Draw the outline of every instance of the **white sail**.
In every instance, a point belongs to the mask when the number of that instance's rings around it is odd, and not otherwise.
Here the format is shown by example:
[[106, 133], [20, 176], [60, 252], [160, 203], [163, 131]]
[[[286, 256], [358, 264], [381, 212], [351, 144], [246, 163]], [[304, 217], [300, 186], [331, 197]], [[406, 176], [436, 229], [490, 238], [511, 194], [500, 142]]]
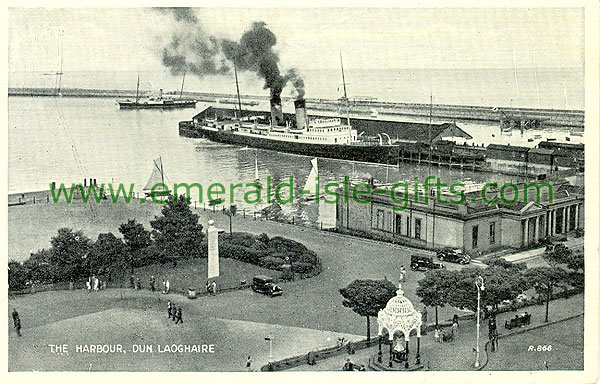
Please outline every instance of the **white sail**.
[[317, 182], [318, 172], [317, 158], [315, 158], [311, 160], [312, 167], [308, 177], [304, 186], [304, 190], [310, 192], [310, 195], [315, 195]]
[[[147, 195], [149, 195], [152, 188], [156, 185], [160, 183], [164, 183], [166, 184], [165, 180], [163, 167], [161, 158], [153, 160], [153, 168], [149, 179], [147, 183], [143, 189], [143, 192]], [[157, 188], [156, 191], [161, 191], [162, 189]], [[169, 189], [167, 185], [167, 192]]]

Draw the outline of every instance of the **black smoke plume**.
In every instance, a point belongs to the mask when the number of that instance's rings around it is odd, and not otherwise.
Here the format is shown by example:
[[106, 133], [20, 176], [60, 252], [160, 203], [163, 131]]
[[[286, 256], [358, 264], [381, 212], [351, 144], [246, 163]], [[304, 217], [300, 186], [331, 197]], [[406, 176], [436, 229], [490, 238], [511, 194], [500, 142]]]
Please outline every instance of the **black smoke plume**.
[[273, 49], [277, 42], [276, 36], [266, 26], [265, 22], [254, 22], [248, 30], [236, 41], [212, 35], [204, 31], [197, 16], [191, 8], [157, 8], [162, 12], [171, 14], [177, 22], [177, 28], [163, 48], [162, 53], [162, 63], [175, 75], [191, 72], [199, 76], [210, 75], [216, 75], [230, 73], [232, 65], [236, 65], [238, 71], [249, 71], [255, 73], [265, 80], [264, 89], [270, 89], [271, 98], [279, 98], [286, 84], [289, 80], [295, 88], [294, 94], [299, 100], [305, 95], [304, 82], [295, 69], [291, 69], [283, 76], [279, 67], [279, 56]]

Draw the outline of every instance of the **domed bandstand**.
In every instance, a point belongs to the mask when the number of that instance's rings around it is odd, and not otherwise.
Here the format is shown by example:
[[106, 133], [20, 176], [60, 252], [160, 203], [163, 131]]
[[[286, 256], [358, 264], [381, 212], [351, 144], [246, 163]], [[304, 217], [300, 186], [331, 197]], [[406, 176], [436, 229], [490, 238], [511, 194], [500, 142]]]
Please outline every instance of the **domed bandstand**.
[[[404, 369], [408, 369], [413, 370], [422, 368], [420, 357], [421, 320], [422, 314], [414, 309], [413, 305], [409, 299], [405, 297], [400, 283], [397, 291], [397, 295], [389, 300], [385, 308], [379, 311], [377, 319], [379, 340], [379, 348], [377, 357], [375, 360], [379, 369], [396, 370], [402, 370], [402, 363], [404, 363]], [[410, 334], [415, 329], [417, 342], [416, 348], [415, 365], [411, 367], [409, 363], [409, 348]], [[389, 343], [389, 360], [386, 367], [383, 356], [382, 349], [382, 340], [385, 331], [387, 332]], [[403, 334], [404, 343], [399, 340], [395, 340], [396, 334]]]

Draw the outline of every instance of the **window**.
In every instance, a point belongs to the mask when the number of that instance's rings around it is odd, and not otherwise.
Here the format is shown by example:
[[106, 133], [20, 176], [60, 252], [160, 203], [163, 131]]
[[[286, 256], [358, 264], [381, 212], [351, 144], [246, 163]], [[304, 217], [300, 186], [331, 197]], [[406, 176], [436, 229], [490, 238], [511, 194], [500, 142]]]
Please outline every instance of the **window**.
[[402, 220], [402, 216], [400, 215], [395, 215], [395, 233], [400, 234], [401, 234]]
[[493, 223], [490, 223], [489, 232], [489, 242], [490, 244], [494, 244], [495, 242], [495, 222], [491, 222]]
[[421, 219], [415, 219], [415, 236], [413, 236], [417, 239], [421, 239]]
[[409, 237], [410, 237], [411, 233], [410, 235], [410, 219], [408, 216], [406, 219], [406, 236]]
[[473, 249], [477, 248], [478, 242], [478, 225], [476, 225], [472, 227], [472, 247]]
[[379, 209], [377, 211], [377, 223], [376, 228], [382, 230], [384, 229], [385, 221], [384, 211]]

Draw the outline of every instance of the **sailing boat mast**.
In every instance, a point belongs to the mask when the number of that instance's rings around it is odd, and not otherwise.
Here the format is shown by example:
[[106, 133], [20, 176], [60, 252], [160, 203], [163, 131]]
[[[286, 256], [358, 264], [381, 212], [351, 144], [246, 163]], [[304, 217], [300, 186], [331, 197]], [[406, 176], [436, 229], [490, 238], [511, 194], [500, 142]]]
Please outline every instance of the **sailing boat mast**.
[[61, 86], [63, 70], [63, 59], [64, 61], [63, 54], [63, 41], [64, 31], [61, 30], [59, 33], [59, 38], [60, 38], [59, 42], [59, 46], [60, 66], [58, 74], [57, 72], [58, 78], [57, 96], [58, 95], [60, 95]]
[[183, 73], [182, 83], [179, 99], [183, 98], [182, 97], [183, 90], [184, 88], [184, 84], [186, 72]]
[[346, 87], [344, 70], [343, 66], [343, 62], [341, 52], [340, 53], [340, 58], [342, 77], [343, 83], [344, 99], [346, 104], [347, 124], [350, 125], [349, 110], [349, 100], [348, 100]]
[[163, 168], [162, 159], [163, 158], [159, 157], [160, 167], [161, 179], [163, 185], [164, 183], [164, 172]]
[[235, 62], [235, 59], [233, 62], [235, 79], [236, 85], [236, 89], [237, 93], [238, 103], [240, 115], [240, 120], [242, 117], [242, 109], [240, 93], [239, 86], [238, 78], [237, 74], [237, 70]]
[[137, 103], [139, 100], [139, 84], [140, 78], [138, 73], [137, 80], [136, 93], [136, 97], [135, 102]]

